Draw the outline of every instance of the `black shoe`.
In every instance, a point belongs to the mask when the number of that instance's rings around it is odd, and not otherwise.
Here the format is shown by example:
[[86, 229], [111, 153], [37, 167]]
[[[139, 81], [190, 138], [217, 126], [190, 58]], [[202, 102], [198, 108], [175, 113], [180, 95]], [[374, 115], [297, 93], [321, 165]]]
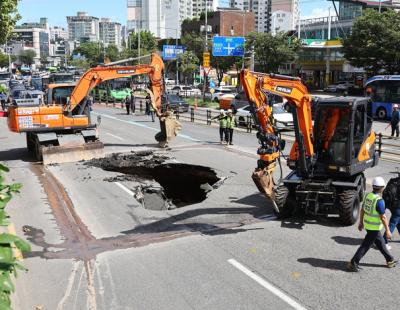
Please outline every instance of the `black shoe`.
[[346, 267], [347, 271], [352, 272], [359, 272], [361, 269], [358, 264], [354, 263], [350, 261], [350, 262], [347, 263]]

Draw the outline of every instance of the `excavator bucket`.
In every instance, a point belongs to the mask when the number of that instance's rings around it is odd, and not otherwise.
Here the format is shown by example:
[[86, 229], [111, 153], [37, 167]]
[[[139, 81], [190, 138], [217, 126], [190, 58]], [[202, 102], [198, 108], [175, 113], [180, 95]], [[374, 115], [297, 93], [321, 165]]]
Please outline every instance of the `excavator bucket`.
[[[82, 133], [61, 135], [57, 135], [58, 145], [56, 146], [41, 146], [41, 152], [43, 164], [51, 164], [71, 162], [75, 162], [83, 160], [89, 160], [95, 158], [99, 158], [104, 157], [104, 144], [96, 139], [92, 139], [88, 140], [84, 136], [89, 134], [85, 131], [80, 132]], [[88, 132], [92, 132], [89, 129]]]
[[160, 132], [155, 135], [156, 140], [161, 148], [167, 147], [169, 142], [178, 135], [179, 131], [182, 129], [182, 125], [180, 123], [176, 118], [172, 111], [166, 111], [163, 113], [159, 112], [160, 108], [157, 107], [156, 101], [154, 95], [152, 91], [148, 89], [145, 90], [149, 95], [151, 99], [151, 103], [155, 111], [158, 111], [157, 115], [160, 119]]
[[274, 190], [273, 191], [275, 184], [273, 178], [273, 172], [275, 168], [276, 164], [272, 162], [269, 166], [262, 169], [257, 169], [253, 172], [252, 177], [253, 180], [255, 184], [261, 193], [263, 193], [268, 199], [273, 200], [275, 199]]

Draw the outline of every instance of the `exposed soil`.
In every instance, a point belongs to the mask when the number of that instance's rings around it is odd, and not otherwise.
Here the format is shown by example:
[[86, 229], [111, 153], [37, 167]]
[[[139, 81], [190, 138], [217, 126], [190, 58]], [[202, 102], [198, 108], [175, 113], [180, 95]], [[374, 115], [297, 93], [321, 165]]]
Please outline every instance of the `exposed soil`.
[[219, 185], [220, 179], [214, 170], [208, 167], [177, 163], [173, 163], [168, 156], [158, 154], [150, 151], [124, 154], [117, 153], [105, 158], [99, 159], [95, 159], [86, 163], [88, 165], [99, 167], [107, 171], [119, 172], [124, 174], [104, 180], [113, 182], [118, 181], [133, 181], [138, 184], [133, 190], [135, 197], [145, 208], [153, 210], [160, 210], [171, 209], [177, 207], [182, 207], [204, 201], [207, 197], [207, 193]]

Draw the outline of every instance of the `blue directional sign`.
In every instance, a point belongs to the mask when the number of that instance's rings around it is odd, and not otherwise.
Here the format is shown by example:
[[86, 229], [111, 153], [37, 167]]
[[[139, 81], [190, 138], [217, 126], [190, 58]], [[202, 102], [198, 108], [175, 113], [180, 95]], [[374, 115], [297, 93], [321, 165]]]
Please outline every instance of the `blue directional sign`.
[[213, 38], [213, 48], [212, 52], [213, 56], [243, 56], [244, 54], [244, 47], [245, 41], [244, 37], [225, 37], [217, 36]]
[[184, 52], [184, 48], [183, 46], [169, 45], [163, 45], [163, 59], [166, 60], [171, 60], [176, 59], [178, 54], [180, 54]]

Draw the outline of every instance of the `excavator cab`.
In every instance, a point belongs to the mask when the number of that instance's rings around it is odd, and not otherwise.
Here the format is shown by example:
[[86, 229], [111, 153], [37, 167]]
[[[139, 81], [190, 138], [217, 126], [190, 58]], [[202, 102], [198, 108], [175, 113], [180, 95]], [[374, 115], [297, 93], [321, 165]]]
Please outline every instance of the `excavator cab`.
[[314, 171], [314, 175], [322, 174], [327, 175], [349, 177], [364, 171], [367, 168], [377, 165], [378, 159], [378, 155], [375, 149], [375, 135], [372, 131], [372, 109], [368, 98], [344, 97], [337, 98], [320, 101], [317, 106], [316, 117], [314, 125], [315, 149], [315, 153], [316, 161]]

